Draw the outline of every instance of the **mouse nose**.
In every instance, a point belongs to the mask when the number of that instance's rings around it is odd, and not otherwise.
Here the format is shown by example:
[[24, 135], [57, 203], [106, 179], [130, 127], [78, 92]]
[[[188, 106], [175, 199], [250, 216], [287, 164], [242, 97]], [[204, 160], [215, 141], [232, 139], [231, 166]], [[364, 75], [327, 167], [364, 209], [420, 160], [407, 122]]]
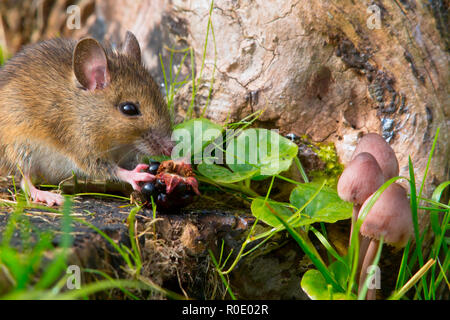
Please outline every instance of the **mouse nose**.
[[155, 130], [150, 130], [144, 135], [143, 140], [146, 147], [145, 153], [152, 154], [156, 154], [168, 156], [171, 156], [173, 150], [176, 144], [171, 140], [171, 135], [167, 134], [162, 134], [161, 131]]
[[170, 156], [171, 156], [174, 147], [174, 143], [171, 140], [161, 141], [161, 147], [163, 155]]

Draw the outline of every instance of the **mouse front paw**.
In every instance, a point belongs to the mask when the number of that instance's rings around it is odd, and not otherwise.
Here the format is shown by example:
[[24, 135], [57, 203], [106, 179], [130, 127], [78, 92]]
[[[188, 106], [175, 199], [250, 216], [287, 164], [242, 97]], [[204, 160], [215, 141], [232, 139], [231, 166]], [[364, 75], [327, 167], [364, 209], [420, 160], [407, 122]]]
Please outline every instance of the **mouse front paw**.
[[150, 182], [155, 180], [155, 176], [147, 172], [141, 172], [148, 169], [150, 165], [142, 164], [138, 164], [134, 170], [127, 170], [122, 168], [118, 168], [117, 172], [117, 176], [120, 180], [128, 183], [132, 186], [134, 190], [141, 191], [140, 183], [145, 182]]

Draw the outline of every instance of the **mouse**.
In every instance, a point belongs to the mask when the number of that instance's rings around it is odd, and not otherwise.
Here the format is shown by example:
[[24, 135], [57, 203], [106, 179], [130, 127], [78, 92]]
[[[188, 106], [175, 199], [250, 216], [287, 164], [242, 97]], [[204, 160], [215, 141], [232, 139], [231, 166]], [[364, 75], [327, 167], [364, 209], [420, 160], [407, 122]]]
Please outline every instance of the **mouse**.
[[107, 43], [101, 43], [90, 36], [78, 40], [55, 38], [24, 47], [0, 69], [0, 168], [9, 173], [22, 176], [21, 187], [33, 201], [50, 206], [63, 205], [64, 197], [60, 194], [39, 189], [33, 183], [39, 178], [48, 183], [57, 184], [73, 175], [90, 179], [103, 179], [128, 183], [138, 192], [142, 183], [155, 180], [155, 176], [146, 171], [149, 166], [139, 161], [145, 155], [170, 155], [173, 145], [171, 138], [172, 128], [171, 119], [166, 102], [158, 86], [142, 62], [140, 45], [134, 34], [128, 31], [123, 44], [116, 48]]

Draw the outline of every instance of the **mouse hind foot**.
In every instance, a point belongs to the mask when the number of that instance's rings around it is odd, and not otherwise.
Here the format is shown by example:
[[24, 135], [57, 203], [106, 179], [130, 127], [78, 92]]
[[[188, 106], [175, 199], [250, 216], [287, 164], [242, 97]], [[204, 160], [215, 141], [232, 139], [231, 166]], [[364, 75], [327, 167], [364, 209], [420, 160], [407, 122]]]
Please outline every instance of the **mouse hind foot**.
[[21, 184], [21, 189], [28, 193], [34, 203], [41, 203], [46, 205], [50, 207], [53, 206], [61, 206], [64, 202], [64, 198], [62, 195], [50, 192], [37, 189], [32, 183], [30, 177], [23, 177]]

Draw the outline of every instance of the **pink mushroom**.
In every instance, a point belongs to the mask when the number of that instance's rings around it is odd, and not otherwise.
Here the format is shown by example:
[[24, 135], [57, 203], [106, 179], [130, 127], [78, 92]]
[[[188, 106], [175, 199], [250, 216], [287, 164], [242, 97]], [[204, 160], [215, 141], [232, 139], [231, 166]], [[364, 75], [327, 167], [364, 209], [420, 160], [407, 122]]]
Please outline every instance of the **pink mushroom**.
[[384, 182], [384, 176], [381, 169], [376, 160], [371, 154], [365, 152], [357, 154], [347, 166], [341, 175], [339, 179], [337, 187], [338, 195], [345, 201], [351, 202], [354, 204], [353, 209], [353, 214], [351, 227], [350, 240], [351, 238], [352, 231], [357, 218], [361, 206], [367, 198], [375, 192]]
[[[399, 165], [395, 153], [388, 143], [379, 135], [373, 133], [368, 133], [361, 138], [358, 143], [352, 156], [352, 160], [348, 165], [342, 174], [338, 183], [338, 194], [344, 200], [349, 201], [354, 203], [350, 239], [351, 240], [354, 225], [358, 217], [362, 205], [367, 199], [373, 193], [385, 182], [390, 179], [399, 175]], [[360, 232], [359, 237], [360, 248], [359, 253], [358, 272], [362, 274], [363, 263], [367, 250], [373, 250], [368, 246], [373, 245], [368, 237], [362, 237]], [[367, 156], [368, 153], [372, 157]]]
[[[360, 233], [368, 242], [367, 251], [359, 258], [362, 263], [359, 281], [359, 289], [361, 290], [367, 275], [367, 268], [372, 264], [378, 249], [380, 237], [383, 236], [383, 241], [388, 244], [400, 248], [404, 247], [413, 233], [413, 225], [409, 199], [407, 197], [405, 189], [398, 184], [393, 183], [382, 193], [373, 206], [367, 214], [360, 229]], [[376, 298], [376, 289], [369, 289], [367, 295], [367, 299], [372, 300]], [[372, 197], [369, 197], [362, 206], [360, 212], [362, 212]]]
[[388, 143], [379, 135], [375, 133], [368, 133], [361, 138], [358, 143], [352, 157], [353, 158], [360, 153], [366, 152], [372, 154], [378, 163], [384, 175], [385, 181], [390, 179], [399, 175], [399, 165], [395, 153]]

